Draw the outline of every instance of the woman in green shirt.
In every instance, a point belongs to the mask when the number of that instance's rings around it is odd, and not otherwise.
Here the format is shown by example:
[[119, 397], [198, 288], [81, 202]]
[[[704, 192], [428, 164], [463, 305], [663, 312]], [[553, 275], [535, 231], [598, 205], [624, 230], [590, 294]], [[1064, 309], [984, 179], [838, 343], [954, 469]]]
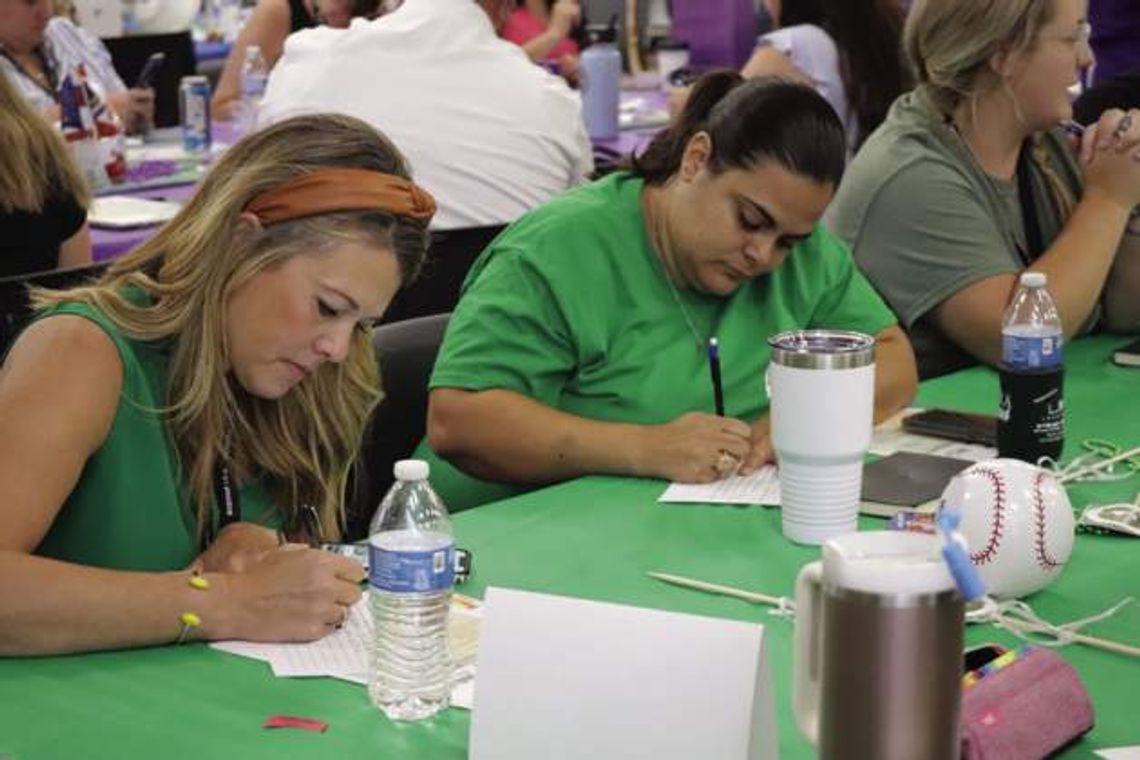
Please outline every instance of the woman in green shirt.
[[152, 239], [116, 263], [99, 283], [70, 291], [38, 293], [41, 317], [17, 340], [0, 371], [0, 579], [0, 654], [39, 654], [155, 644], [190, 638], [308, 641], [329, 632], [358, 598], [362, 569], [355, 561], [283, 542], [337, 537], [344, 481], [380, 389], [367, 325], [379, 318], [400, 285], [415, 276], [425, 252], [432, 199], [410, 181], [407, 165], [394, 146], [369, 126], [349, 117], [313, 116], [288, 120], [248, 137], [227, 152], [183, 210]]
[[[912, 353], [890, 312], [855, 269], [846, 248], [817, 223], [844, 169], [844, 131], [828, 103], [810, 88], [773, 80], [748, 82], [729, 72], [708, 75], [696, 85], [677, 124], [660, 134], [630, 169], [565, 194], [519, 220], [491, 244], [474, 266], [448, 328], [432, 378], [428, 427], [430, 448], [464, 472], [436, 466], [432, 480], [452, 508], [463, 508], [527, 487], [600, 472], [704, 483], [724, 476], [739, 464], [745, 473], [771, 460], [764, 375], [770, 354], [765, 340], [775, 332], [811, 327], [856, 329], [878, 337], [876, 411], [880, 419], [909, 401], [916, 384]], [[726, 416], [715, 415], [706, 349], [710, 338], [719, 338]]]

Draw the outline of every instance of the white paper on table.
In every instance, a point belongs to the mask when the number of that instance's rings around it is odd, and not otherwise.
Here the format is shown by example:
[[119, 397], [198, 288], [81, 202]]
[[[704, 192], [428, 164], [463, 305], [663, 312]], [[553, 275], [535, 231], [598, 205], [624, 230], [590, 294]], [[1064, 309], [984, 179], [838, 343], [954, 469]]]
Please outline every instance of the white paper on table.
[[1095, 754], [1107, 760], [1140, 760], [1140, 745], [1136, 745], [1138, 746], [1114, 748], [1095, 750]]
[[888, 419], [875, 428], [869, 452], [874, 455], [884, 457], [900, 451], [941, 456], [977, 462], [998, 457], [996, 448], [904, 432], [901, 428], [901, 422], [903, 418], [923, 410], [919, 408], [908, 408]]
[[[355, 683], [368, 684], [369, 645], [374, 631], [366, 593], [350, 610], [343, 626], [317, 641], [305, 643], [261, 643], [241, 641], [216, 641], [209, 646], [222, 651], [267, 662], [277, 677], [332, 677]], [[457, 669], [457, 678], [452, 690], [451, 705], [470, 710], [473, 703], [474, 677], [474, 664], [483, 606], [476, 600], [453, 593], [449, 622], [449, 643]]]
[[778, 506], [780, 502], [780, 493], [777, 469], [774, 465], [768, 465], [747, 476], [731, 476], [712, 483], [702, 484], [692, 484], [672, 483], [659, 498], [658, 502], [679, 503], [712, 503], [752, 505], [757, 504]]

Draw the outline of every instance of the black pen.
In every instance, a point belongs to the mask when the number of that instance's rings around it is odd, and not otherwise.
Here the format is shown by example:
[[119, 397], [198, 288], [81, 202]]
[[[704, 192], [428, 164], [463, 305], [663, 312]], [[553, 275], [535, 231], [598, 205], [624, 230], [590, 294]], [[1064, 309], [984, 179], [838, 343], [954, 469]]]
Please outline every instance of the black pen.
[[715, 409], [717, 416], [724, 416], [725, 413], [718, 340], [716, 337], [711, 337], [708, 342], [708, 358], [711, 378], [713, 387]]

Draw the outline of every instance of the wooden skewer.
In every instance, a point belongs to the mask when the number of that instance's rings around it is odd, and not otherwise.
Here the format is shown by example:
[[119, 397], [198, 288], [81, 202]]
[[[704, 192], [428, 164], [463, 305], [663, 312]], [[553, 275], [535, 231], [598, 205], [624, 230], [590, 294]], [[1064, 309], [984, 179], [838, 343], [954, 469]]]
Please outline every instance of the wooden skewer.
[[675, 585], [728, 596], [751, 602], [779, 607], [783, 602], [781, 598], [721, 585], [715, 584], [657, 571], [648, 571], [647, 575], [658, 580]]
[[1064, 484], [1106, 468], [1118, 462], [1135, 456], [1140, 453], [1140, 447], [1136, 447], [1112, 457], [1085, 467], [1083, 467], [1058, 479], [1059, 483]]
[[[1140, 648], [1110, 640], [1070, 631], [1063, 634], [1067, 640], [1112, 652], [1136, 657], [1140, 657]], [[1045, 626], [1008, 620], [999, 622], [1001, 627], [1026, 633], [1046, 633], [1056, 636], [1058, 630]]]

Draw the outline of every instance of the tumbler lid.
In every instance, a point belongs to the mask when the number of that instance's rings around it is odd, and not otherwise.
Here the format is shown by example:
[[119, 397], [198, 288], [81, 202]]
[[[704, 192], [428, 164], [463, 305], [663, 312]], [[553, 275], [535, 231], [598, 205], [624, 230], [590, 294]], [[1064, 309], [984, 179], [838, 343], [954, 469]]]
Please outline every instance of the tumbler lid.
[[772, 362], [784, 366], [807, 369], [850, 369], [868, 366], [874, 362], [875, 338], [859, 332], [835, 330], [797, 330], [777, 334], [767, 339], [772, 351]]
[[824, 580], [827, 587], [887, 596], [895, 595], [912, 598], [917, 595], [935, 594], [955, 589], [955, 583], [940, 554], [940, 540], [933, 535], [901, 531], [866, 531], [847, 534], [825, 542], [823, 548]]

